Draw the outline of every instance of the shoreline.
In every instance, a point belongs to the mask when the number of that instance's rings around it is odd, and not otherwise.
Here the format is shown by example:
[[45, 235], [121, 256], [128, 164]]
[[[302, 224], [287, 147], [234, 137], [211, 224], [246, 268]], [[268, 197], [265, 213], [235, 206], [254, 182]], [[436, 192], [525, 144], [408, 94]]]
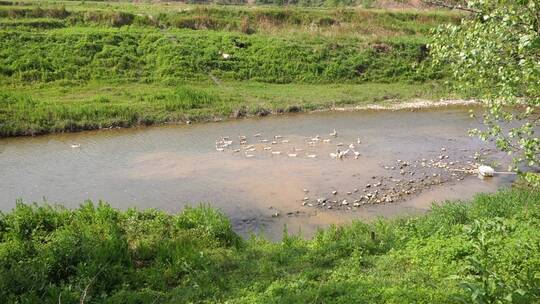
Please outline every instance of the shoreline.
[[450, 107], [460, 107], [481, 106], [481, 103], [475, 100], [455, 99], [428, 100], [426, 99], [416, 99], [407, 101], [394, 101], [384, 104], [371, 104], [341, 107], [322, 107], [312, 110], [306, 110], [299, 106], [295, 106], [288, 111], [263, 109], [257, 114], [247, 113], [238, 114], [232, 113], [228, 116], [215, 116], [206, 118], [194, 119], [173, 120], [160, 123], [146, 123], [142, 122], [127, 126], [116, 126], [89, 128], [83, 128], [72, 130], [66, 130], [59, 132], [48, 132], [34, 133], [30, 132], [24, 135], [0, 136], [0, 139], [17, 138], [31, 137], [71, 133], [75, 133], [87, 131], [93, 131], [117, 129], [124, 129], [150, 127], [156, 127], [170, 125], [187, 125], [229, 121], [248, 118], [267, 117], [291, 114], [304, 114], [330, 112], [351, 112], [374, 111], [392, 111], [415, 110], [433, 110]]

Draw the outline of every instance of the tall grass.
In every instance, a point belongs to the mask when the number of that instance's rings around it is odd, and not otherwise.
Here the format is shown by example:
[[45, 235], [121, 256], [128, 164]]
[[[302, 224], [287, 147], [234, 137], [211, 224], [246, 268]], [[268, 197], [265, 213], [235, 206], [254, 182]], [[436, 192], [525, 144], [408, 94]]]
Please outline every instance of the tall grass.
[[540, 301], [539, 287], [540, 249], [537, 234], [540, 225], [540, 192], [529, 189], [513, 189], [490, 195], [480, 195], [471, 202], [449, 202], [433, 208], [427, 215], [393, 220], [379, 220], [369, 224], [358, 222], [345, 226], [322, 230], [310, 241], [286, 234], [280, 243], [272, 243], [257, 237], [242, 241], [232, 230], [229, 220], [216, 210], [203, 206], [172, 215], [155, 210], [140, 211], [136, 210], [120, 211], [102, 203], [96, 205], [88, 202], [73, 210], [56, 207], [19, 204], [10, 212], [0, 215], [0, 295], [4, 303], [42, 302], [129, 303], [180, 302], [281, 303], [457, 303], [511, 303], [509, 299], [531, 304]]
[[[441, 74], [422, 63], [425, 59], [422, 42], [415, 40], [390, 40], [383, 43], [365, 43], [353, 40], [340, 42], [321, 39], [303, 39], [301, 43], [294, 40], [218, 32], [169, 31], [168, 36], [158, 31], [128, 29], [119, 31], [98, 29], [79, 32], [75, 29], [60, 29], [50, 32], [38, 33], [15, 30], [0, 31], [0, 38], [3, 42], [0, 60], [2, 78], [12, 83], [48, 82], [64, 79], [86, 81], [93, 80], [180, 81], [209, 79], [209, 72], [223, 80], [251, 80], [275, 83], [324, 83], [340, 81], [359, 82], [371, 81], [380, 82], [425, 80], [438, 78]], [[222, 58], [222, 53], [228, 54], [230, 58]]]

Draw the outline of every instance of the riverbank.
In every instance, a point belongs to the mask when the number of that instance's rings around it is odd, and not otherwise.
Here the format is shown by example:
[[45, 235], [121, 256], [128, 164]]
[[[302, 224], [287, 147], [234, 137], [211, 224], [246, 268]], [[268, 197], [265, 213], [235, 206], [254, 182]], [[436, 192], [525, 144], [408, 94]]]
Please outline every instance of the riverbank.
[[405, 83], [323, 84], [274, 84], [251, 82], [224, 82], [217, 85], [209, 82], [167, 86], [156, 84], [134, 83], [113, 83], [95, 82], [90, 84], [70, 86], [52, 83], [30, 86], [3, 86], [0, 95], [5, 107], [0, 113], [0, 136], [19, 136], [63, 132], [172, 123], [203, 122], [242, 117], [301, 112], [320, 110], [401, 108], [405, 106], [412, 108], [416, 106], [461, 105], [470, 103], [461, 101], [428, 103], [424, 101], [406, 102], [412, 100], [436, 100], [452, 95], [438, 83], [409, 84]]
[[539, 301], [537, 276], [540, 247], [536, 238], [539, 225], [540, 192], [527, 188], [517, 188], [490, 195], [479, 195], [471, 202], [448, 202], [440, 206], [434, 206], [428, 214], [417, 217], [378, 221], [368, 224], [359, 222], [341, 227], [334, 227], [321, 231], [311, 240], [286, 235], [281, 243], [272, 243], [259, 238], [243, 240], [233, 232], [229, 220], [213, 209], [205, 208], [188, 209], [175, 216], [154, 210], [140, 211], [118, 211], [105, 204], [93, 205], [88, 203], [75, 210], [18, 204], [16, 209], [0, 216], [0, 296], [7, 302], [68, 302], [83, 301], [128, 302], [135, 299], [144, 303], [158, 302], [200, 302], [265, 303], [270, 299], [279, 303], [336, 302], [403, 303], [407, 302], [438, 303], [473, 302], [479, 297], [487, 299], [519, 298], [528, 303]]
[[0, 39], [3, 43], [0, 59], [0, 137], [170, 123], [208, 121], [234, 117], [371, 105], [383, 105], [419, 99], [434, 100], [453, 97], [443, 85], [446, 74], [431, 66], [427, 47], [429, 31], [441, 24], [459, 22], [462, 15], [442, 10], [392, 10], [349, 8], [302, 8], [230, 6], [204, 6], [164, 3], [146, 4], [124, 3], [24, 1], [18, 2], [2, 1], [0, 5]]

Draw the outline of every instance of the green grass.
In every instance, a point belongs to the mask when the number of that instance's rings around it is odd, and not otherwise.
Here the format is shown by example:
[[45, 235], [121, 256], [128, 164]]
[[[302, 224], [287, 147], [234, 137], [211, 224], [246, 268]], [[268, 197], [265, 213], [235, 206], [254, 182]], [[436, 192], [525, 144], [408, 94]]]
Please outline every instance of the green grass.
[[217, 211], [204, 207], [187, 210], [172, 216], [156, 210], [136, 211], [119, 211], [105, 204], [86, 203], [76, 210], [20, 204], [12, 211], [0, 216], [0, 297], [6, 303], [62, 302], [67, 303], [79, 302], [86, 290], [86, 303], [370, 303], [535, 303], [540, 301], [540, 245], [538, 234], [540, 227], [540, 192], [526, 189], [513, 189], [490, 195], [480, 195], [471, 202], [450, 202], [434, 207], [428, 215], [367, 223], [358, 222], [342, 227], [332, 227], [318, 233], [311, 241], [292, 236], [285, 236], [282, 242], [274, 243], [258, 238], [242, 240], [232, 231], [229, 221]]
[[459, 21], [460, 15], [441, 11], [393, 11], [344, 8], [328, 9], [228, 6], [202, 6], [179, 4], [137, 4], [126, 2], [81, 2], [23, 1], [10, 5], [0, 2], [0, 136], [30, 135], [121, 126], [123, 127], [171, 122], [208, 120], [243, 115], [329, 108], [333, 106], [352, 105], [448, 96], [448, 91], [440, 87], [446, 74], [431, 67], [426, 45], [429, 30], [442, 23]]
[[272, 84], [253, 82], [224, 82], [219, 85], [209, 82], [165, 86], [156, 84], [91, 82], [84, 85], [75, 85], [51, 83], [41, 85], [6, 87], [0, 93], [0, 136], [35, 135], [53, 132], [74, 131], [113, 127], [125, 127], [156, 124], [168, 122], [205, 121], [233, 117], [304, 111], [371, 104], [387, 104], [419, 98], [424, 99], [435, 99], [448, 94], [438, 84], [380, 84], [376, 83], [354, 84]]

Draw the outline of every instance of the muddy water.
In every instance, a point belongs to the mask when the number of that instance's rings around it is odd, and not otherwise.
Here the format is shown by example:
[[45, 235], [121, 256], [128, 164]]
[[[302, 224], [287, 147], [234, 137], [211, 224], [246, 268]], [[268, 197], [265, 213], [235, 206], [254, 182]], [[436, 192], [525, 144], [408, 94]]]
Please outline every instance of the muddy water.
[[[186, 206], [206, 202], [224, 211], [232, 220], [235, 230], [242, 234], [261, 233], [272, 239], [280, 239], [285, 225], [289, 232], [311, 235], [318, 227], [345, 223], [357, 218], [370, 219], [379, 216], [392, 216], [418, 213], [429, 209], [432, 202], [448, 199], [468, 199], [478, 192], [492, 192], [512, 181], [511, 175], [484, 180], [469, 176], [462, 180], [454, 180], [424, 188], [419, 192], [406, 196], [401, 201], [335, 209], [303, 206], [303, 198], [337, 197], [346, 198], [356, 187], [362, 195], [365, 185], [382, 176], [400, 178], [399, 170], [387, 170], [397, 160], [411, 161], [438, 159], [443, 148], [450, 159], [464, 164], [475, 160], [471, 157], [475, 152], [501, 163], [507, 161], [499, 155], [490, 153], [486, 144], [467, 136], [467, 129], [476, 126], [476, 122], [470, 119], [465, 108], [423, 111], [318, 113], [242, 120], [197, 125], [99, 131], [28, 138], [0, 139], [0, 209], [7, 210], [13, 208], [16, 200], [58, 202], [70, 207], [76, 207], [86, 199], [107, 201], [117, 208], [157, 208], [172, 212], [180, 211]], [[332, 159], [329, 155], [341, 141], [344, 151], [351, 142], [360, 155], [357, 159], [350, 155], [342, 160]], [[222, 136], [229, 136], [234, 143], [222, 152], [216, 151], [216, 140]], [[245, 153], [245, 144], [240, 152], [232, 152], [239, 147], [238, 135], [245, 135], [249, 144], [254, 144], [255, 151]], [[307, 142], [318, 134], [323, 139], [331, 139], [330, 143], [319, 142], [311, 147]], [[263, 147], [270, 147], [283, 153], [277, 156]], [[334, 128], [338, 131], [337, 139], [328, 135]], [[80, 144], [80, 148], [71, 148], [73, 144]], [[314, 158], [307, 157], [306, 153], [318, 156]], [[351, 203], [356, 193], [349, 195]], [[275, 134], [283, 137], [274, 140]], [[297, 157], [288, 157], [295, 152]]]

